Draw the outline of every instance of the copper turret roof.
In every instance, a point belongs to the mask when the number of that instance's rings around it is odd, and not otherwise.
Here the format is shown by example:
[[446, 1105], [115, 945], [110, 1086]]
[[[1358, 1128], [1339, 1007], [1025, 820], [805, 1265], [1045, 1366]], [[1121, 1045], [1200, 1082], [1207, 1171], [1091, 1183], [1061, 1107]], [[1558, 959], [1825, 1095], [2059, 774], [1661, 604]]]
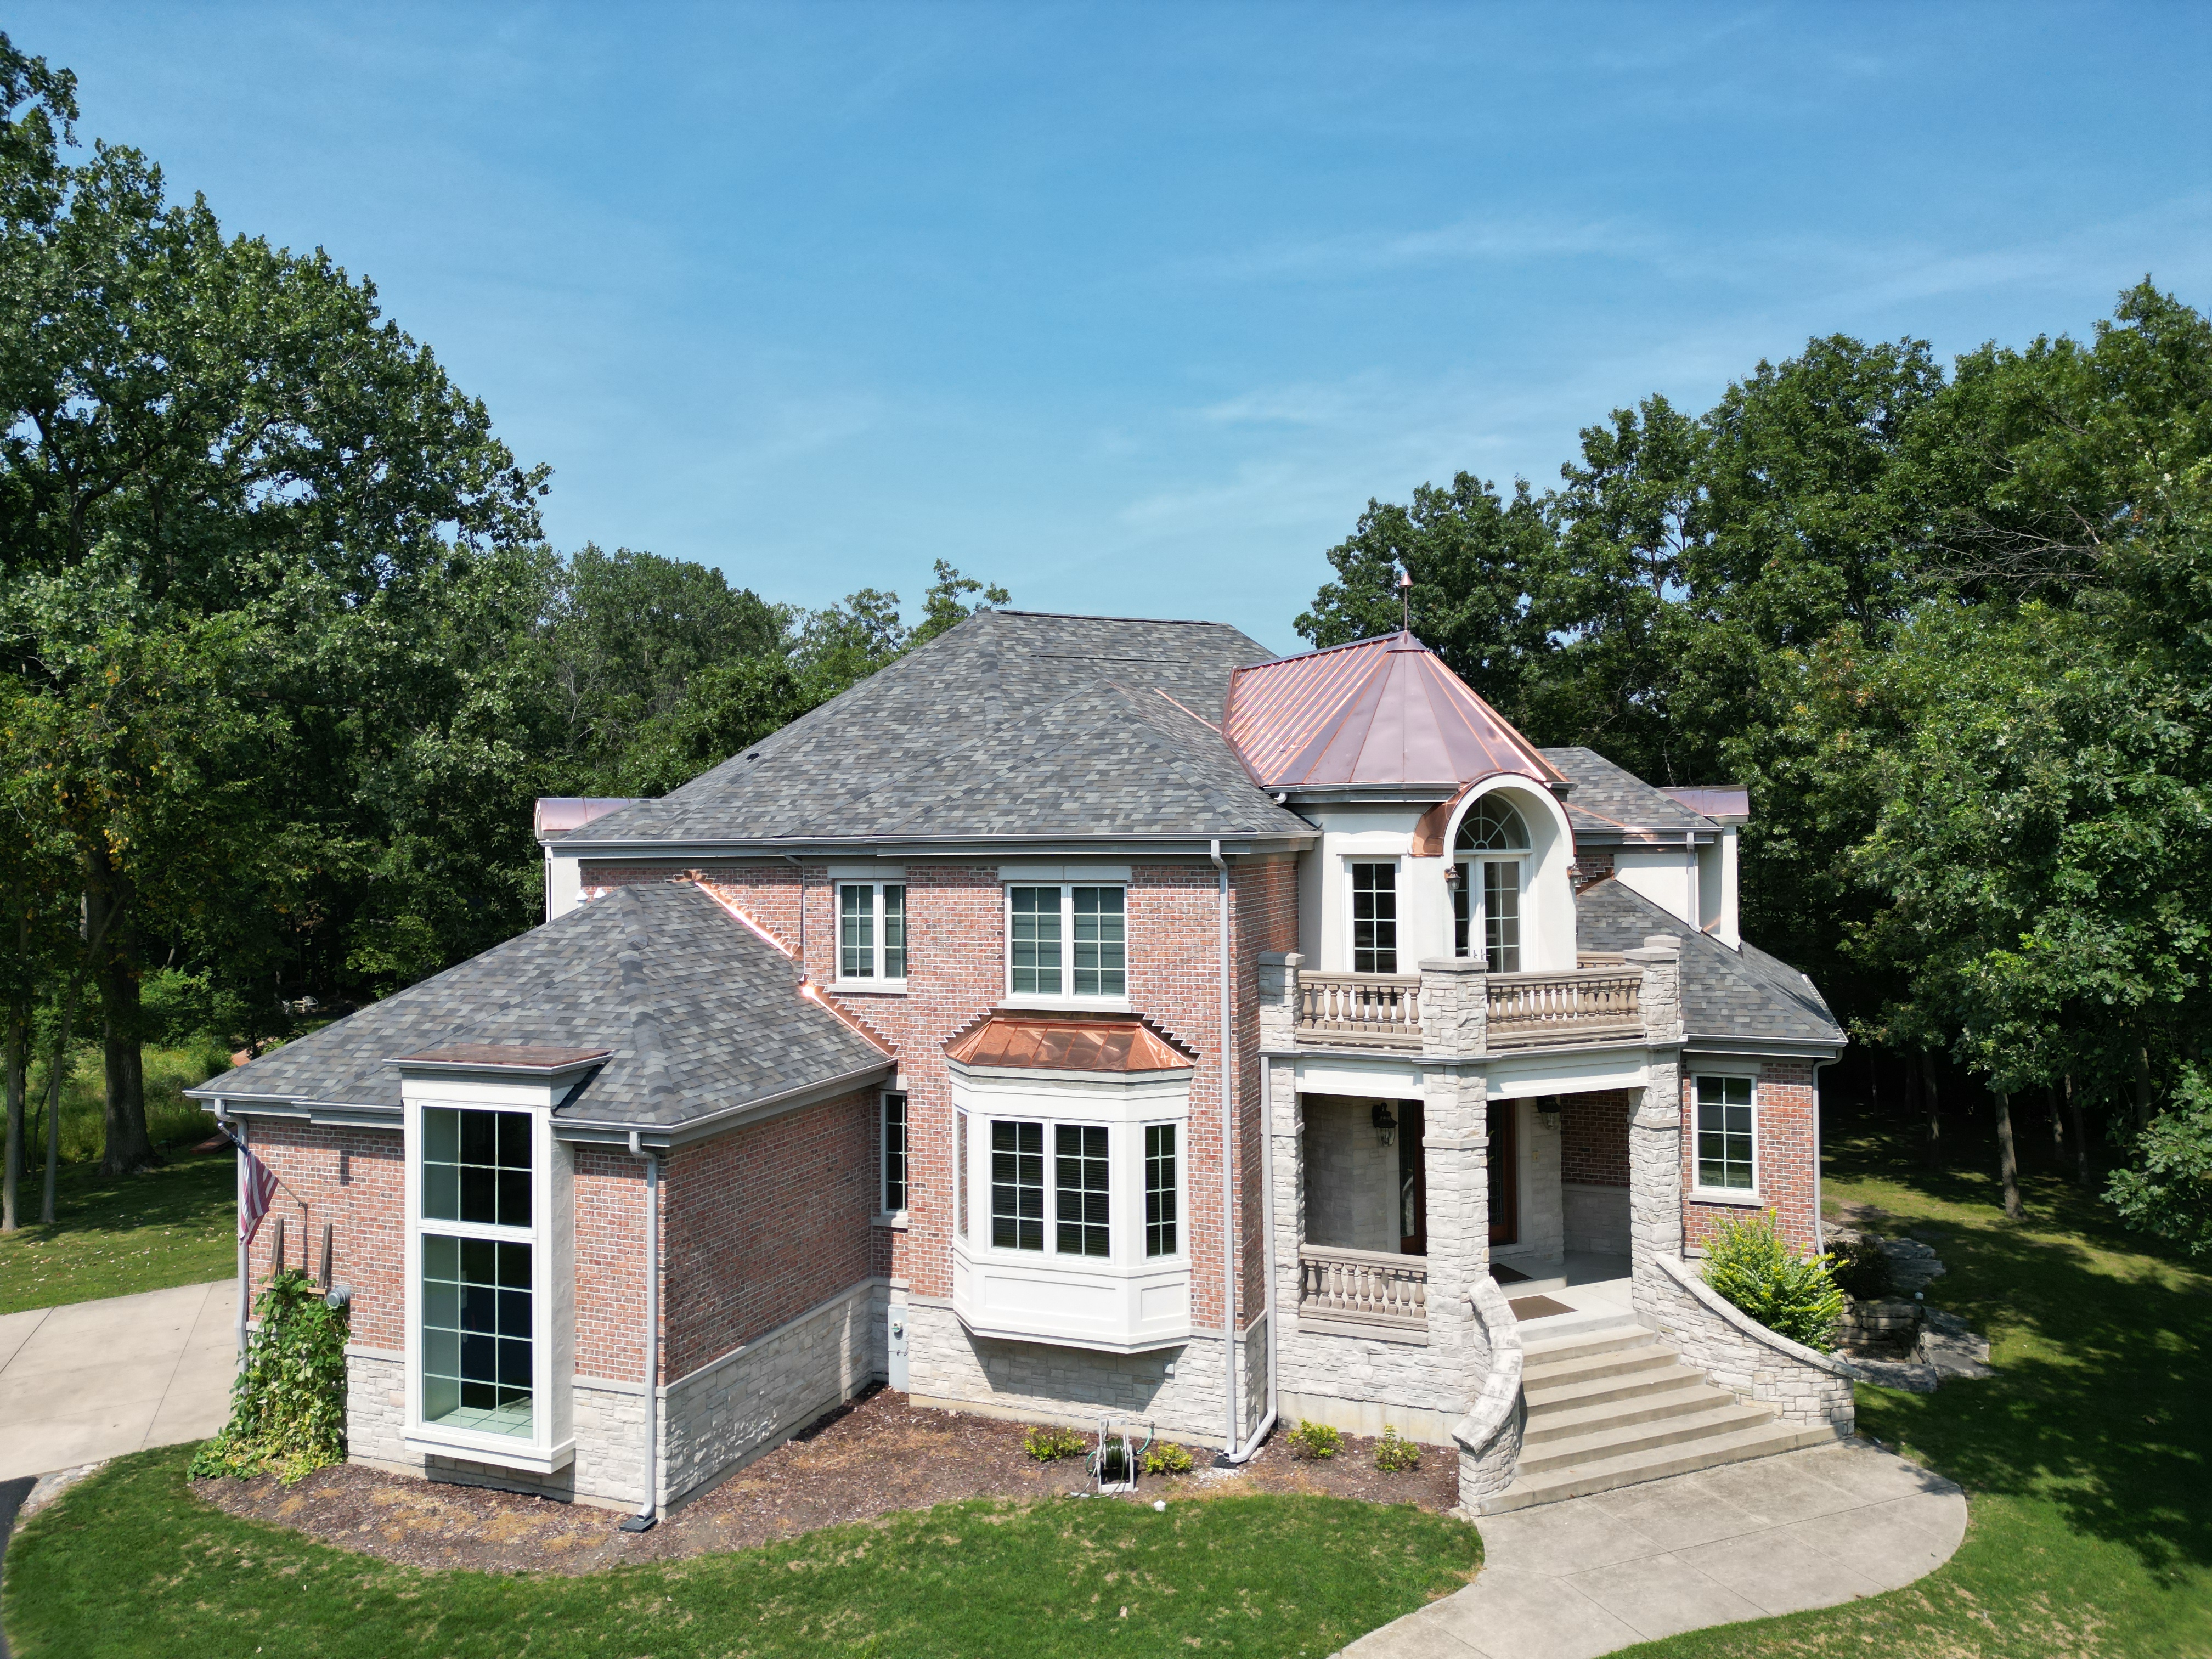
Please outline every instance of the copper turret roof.
[[1240, 668], [1231, 677], [1224, 732], [1261, 787], [1273, 790], [1334, 786], [1406, 784], [1461, 786], [1499, 775], [1517, 775], [1547, 786], [1565, 781], [1542, 755], [1409, 631]]

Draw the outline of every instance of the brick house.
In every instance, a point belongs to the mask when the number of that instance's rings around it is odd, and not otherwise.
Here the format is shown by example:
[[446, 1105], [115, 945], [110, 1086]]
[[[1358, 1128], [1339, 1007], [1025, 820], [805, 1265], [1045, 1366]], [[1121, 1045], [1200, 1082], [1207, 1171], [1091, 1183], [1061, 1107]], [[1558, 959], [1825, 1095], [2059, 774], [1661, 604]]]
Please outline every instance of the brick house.
[[1716, 1217], [1769, 1211], [1797, 1248], [1818, 1245], [1818, 1072], [1845, 1040], [1811, 982], [1737, 934], [1738, 790], [1658, 791], [1585, 750], [1534, 749], [1408, 634], [1279, 659], [1224, 625], [984, 611], [663, 799], [540, 803], [549, 920], [532, 931], [194, 1091], [276, 1172], [283, 1187], [247, 1268], [256, 1285], [283, 1260], [326, 1273], [351, 1296], [349, 1453], [377, 1465], [653, 1511], [700, 1491], [875, 1379], [945, 1408], [1094, 1427], [1105, 1419], [1245, 1458], [1278, 1420], [1316, 1419], [1455, 1450], [1468, 1507], [1491, 1510], [1782, 1449], [1849, 1430], [1849, 1370], [1762, 1330], [1711, 1295], [1687, 1265]]

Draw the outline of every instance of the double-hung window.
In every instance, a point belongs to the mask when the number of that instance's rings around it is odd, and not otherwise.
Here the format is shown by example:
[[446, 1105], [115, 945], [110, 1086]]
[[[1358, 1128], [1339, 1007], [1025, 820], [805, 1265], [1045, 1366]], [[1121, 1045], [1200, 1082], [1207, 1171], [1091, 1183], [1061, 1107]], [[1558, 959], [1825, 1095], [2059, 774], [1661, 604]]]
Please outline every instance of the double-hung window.
[[1463, 819], [1455, 843], [1453, 893], [1455, 955], [1463, 957], [1480, 956], [1489, 973], [1512, 974], [1521, 972], [1524, 859], [1529, 842], [1525, 823], [1514, 806], [1492, 795], [1479, 800]]
[[908, 1209], [908, 1096], [902, 1091], [887, 1091], [881, 1096], [880, 1134], [881, 1212], [887, 1215], [899, 1215]]
[[1126, 890], [1119, 885], [1014, 885], [1008, 888], [1008, 987], [1012, 994], [1084, 999], [1121, 999], [1127, 995]]
[[1149, 1258], [1176, 1255], [1178, 1248], [1179, 1220], [1177, 1155], [1178, 1125], [1158, 1124], [1145, 1127], [1146, 1255]]
[[1738, 1075], [1698, 1075], [1695, 1080], [1696, 1141], [1696, 1187], [1716, 1191], [1754, 1191], [1756, 1188], [1755, 1134], [1754, 1131], [1755, 1086], [1752, 1078]]
[[906, 887], [897, 883], [839, 883], [838, 887], [838, 981], [865, 984], [894, 989], [903, 983], [907, 975]]
[[1394, 862], [1353, 862], [1351, 866], [1352, 889], [1352, 972], [1393, 975], [1397, 972], [1397, 865]]
[[537, 1291], [532, 1209], [532, 1119], [528, 1112], [426, 1108], [422, 1113], [421, 1285], [421, 1421], [428, 1425], [530, 1439], [534, 1432], [533, 1305]]

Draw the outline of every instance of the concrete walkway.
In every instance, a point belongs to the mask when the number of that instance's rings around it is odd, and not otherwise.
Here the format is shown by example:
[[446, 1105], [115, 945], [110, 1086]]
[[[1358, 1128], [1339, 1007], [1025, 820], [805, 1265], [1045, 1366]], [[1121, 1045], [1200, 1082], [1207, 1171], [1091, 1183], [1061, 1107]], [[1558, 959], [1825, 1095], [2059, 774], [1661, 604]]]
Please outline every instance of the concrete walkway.
[[1732, 1465], [1480, 1520], [1486, 1565], [1468, 1588], [1366, 1636], [1343, 1651], [1349, 1659], [1586, 1659], [1681, 1632], [1831, 1605], [1905, 1586], [1948, 1561], [1964, 1537], [1967, 1506], [1959, 1487], [1906, 1461], [1857, 1441]]
[[228, 1417], [228, 1389], [234, 1376], [235, 1280], [226, 1280], [0, 1316], [0, 1479], [40, 1474], [150, 1447], [200, 1439], [218, 1431]]

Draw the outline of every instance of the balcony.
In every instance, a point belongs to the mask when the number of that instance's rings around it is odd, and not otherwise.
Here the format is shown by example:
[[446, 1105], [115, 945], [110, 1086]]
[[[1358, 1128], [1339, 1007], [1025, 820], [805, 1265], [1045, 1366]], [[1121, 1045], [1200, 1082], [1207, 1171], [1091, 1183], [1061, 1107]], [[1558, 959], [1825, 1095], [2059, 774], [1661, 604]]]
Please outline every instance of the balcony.
[[1298, 1041], [1324, 1045], [1419, 1049], [1422, 1043], [1419, 1007], [1420, 976], [1302, 973], [1297, 977], [1297, 1035]]
[[1539, 973], [1453, 975], [1468, 996], [1480, 986], [1481, 1016], [1478, 1029], [1455, 998], [1454, 984], [1425, 988], [1420, 975], [1364, 975], [1293, 971], [1290, 980], [1292, 1037], [1299, 1046], [1419, 1053], [1424, 1048], [1423, 1012], [1425, 994], [1431, 998], [1431, 1013], [1443, 1015], [1445, 1028], [1458, 1031], [1460, 1052], [1507, 1053], [1645, 1040], [1646, 1024], [1642, 1002], [1643, 970], [1620, 956], [1585, 953], [1573, 969]]
[[1491, 1051], [1510, 1051], [1622, 1040], [1641, 1040], [1645, 1030], [1640, 1004], [1642, 974], [1625, 964], [1620, 967], [1581, 968], [1564, 972], [1486, 976], [1487, 1046]]
[[1427, 1264], [1425, 1258], [1340, 1247], [1305, 1244], [1299, 1249], [1300, 1279], [1297, 1317], [1302, 1326], [1325, 1328], [1341, 1333], [1423, 1342], [1426, 1340]]

